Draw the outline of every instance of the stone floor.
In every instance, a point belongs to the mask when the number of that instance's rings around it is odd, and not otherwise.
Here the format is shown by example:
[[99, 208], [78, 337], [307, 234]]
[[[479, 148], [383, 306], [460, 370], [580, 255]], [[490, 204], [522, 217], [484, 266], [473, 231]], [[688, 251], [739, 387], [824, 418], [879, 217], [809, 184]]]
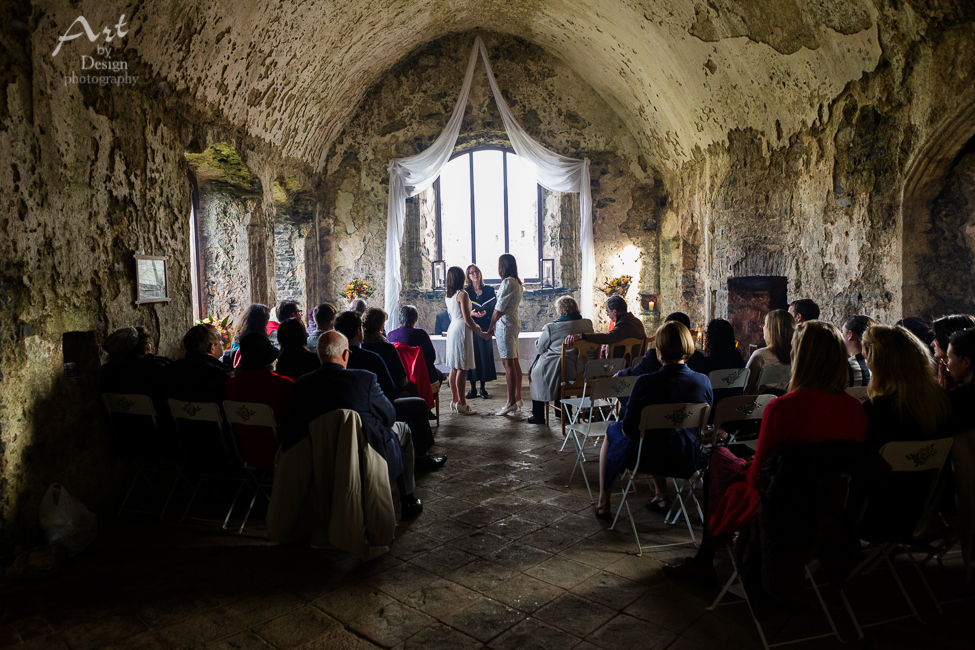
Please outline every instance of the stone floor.
[[[0, 583], [0, 647], [37, 648], [319, 648], [333, 650], [374, 648], [587, 650], [761, 648], [746, 606], [739, 601], [712, 612], [704, 611], [717, 591], [667, 580], [660, 572], [661, 561], [690, 553], [689, 546], [667, 547], [638, 556], [628, 522], [611, 532], [595, 519], [580, 477], [565, 487], [573, 455], [557, 452], [562, 441], [556, 419], [551, 428], [524, 424], [527, 412], [516, 418], [494, 416], [500, 400], [475, 400], [478, 416], [443, 415], [437, 443], [450, 459], [442, 471], [421, 477], [417, 491], [426, 509], [415, 522], [400, 526], [389, 554], [364, 564], [343, 553], [267, 542], [259, 521], [242, 535], [208, 524], [178, 523], [175, 507], [166, 521], [135, 515], [102, 519], [102, 535], [95, 545], [74, 559], [61, 577], [37, 583]], [[964, 584], [959, 559], [949, 559], [941, 570], [931, 565], [928, 574], [945, 611], [939, 617], [909, 567], [899, 561], [900, 574], [927, 624], [910, 619], [866, 630], [866, 641], [854, 645], [871, 648], [973, 648], [975, 589]], [[866, 624], [879, 612], [908, 613], [888, 573], [877, 571], [849, 587], [850, 599]], [[817, 607], [804, 614], [768, 622], [770, 642], [829, 631]], [[686, 542], [687, 532], [638, 507], [636, 517], [644, 543]], [[855, 638], [835, 592], [823, 591], [845, 638]], [[840, 647], [834, 638], [806, 642], [805, 647]], [[730, 574], [728, 560], [719, 561], [719, 577]], [[504, 390], [498, 381], [489, 388], [495, 396]], [[593, 478], [598, 467], [592, 461], [586, 469]], [[643, 486], [637, 506], [648, 496]]]

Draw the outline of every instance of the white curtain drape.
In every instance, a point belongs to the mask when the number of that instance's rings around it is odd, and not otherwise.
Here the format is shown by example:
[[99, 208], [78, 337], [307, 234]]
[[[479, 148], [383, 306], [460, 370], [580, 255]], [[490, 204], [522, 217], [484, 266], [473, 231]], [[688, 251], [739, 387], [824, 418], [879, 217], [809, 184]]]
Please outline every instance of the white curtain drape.
[[388, 330], [398, 327], [398, 302], [403, 280], [400, 275], [401, 249], [405, 227], [406, 199], [425, 190], [437, 179], [453, 153], [468, 99], [478, 55], [483, 58], [491, 89], [513, 148], [537, 183], [551, 191], [580, 193], [580, 235], [582, 258], [582, 269], [580, 305], [583, 317], [592, 318], [594, 272], [595, 268], [589, 160], [572, 158], [553, 153], [532, 139], [518, 123], [501, 94], [493, 73], [484, 43], [478, 35], [472, 49], [462, 88], [451, 116], [444, 130], [429, 148], [414, 156], [392, 160], [388, 168], [390, 175], [387, 232], [385, 298]]

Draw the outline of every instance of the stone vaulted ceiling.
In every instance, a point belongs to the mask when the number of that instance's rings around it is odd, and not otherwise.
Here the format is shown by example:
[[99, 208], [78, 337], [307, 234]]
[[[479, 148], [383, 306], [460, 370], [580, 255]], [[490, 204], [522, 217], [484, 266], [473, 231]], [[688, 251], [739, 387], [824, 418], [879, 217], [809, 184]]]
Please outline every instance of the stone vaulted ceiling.
[[139, 57], [160, 85], [193, 113], [227, 123], [280, 148], [282, 153], [322, 170], [330, 145], [352, 117], [364, 95], [387, 71], [422, 46], [445, 35], [480, 30], [514, 35], [538, 45], [564, 61], [618, 113], [648, 157], [663, 167], [674, 167], [692, 156], [695, 149], [725, 140], [730, 129], [752, 127], [772, 142], [783, 141], [805, 124], [828, 117], [829, 103], [846, 85], [877, 65], [880, 55], [874, 4], [865, 0], [655, 0], [223, 0], [138, 0], [128, 3], [47, 3], [41, 24], [58, 34], [82, 8], [90, 22], [112, 26], [124, 10], [131, 30], [124, 43], [126, 54]]

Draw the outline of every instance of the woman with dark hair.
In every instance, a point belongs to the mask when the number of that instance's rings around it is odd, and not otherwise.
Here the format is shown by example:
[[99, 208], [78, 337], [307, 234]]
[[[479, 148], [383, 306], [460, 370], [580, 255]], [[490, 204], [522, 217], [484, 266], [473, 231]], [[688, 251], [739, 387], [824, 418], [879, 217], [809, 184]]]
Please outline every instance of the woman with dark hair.
[[281, 352], [277, 360], [275, 372], [280, 375], [296, 380], [303, 375], [312, 372], [320, 367], [320, 361], [316, 352], [311, 351], [306, 347], [307, 333], [299, 318], [285, 320], [277, 329]]
[[[749, 359], [746, 366], [750, 371], [748, 383], [745, 394], [755, 394], [761, 388], [758, 384], [762, 369], [767, 366], [782, 365], [790, 365], [790, 351], [793, 334], [796, 324], [794, 317], [786, 310], [777, 309], [768, 312], [765, 318], [763, 329], [763, 337], [766, 343], [766, 347], [757, 349]], [[786, 387], [783, 383], [765, 387], [782, 392]]]
[[[472, 302], [472, 317], [482, 330], [489, 331], [496, 306], [496, 293], [493, 287], [484, 284], [482, 271], [474, 264], [468, 266], [466, 272], [465, 289]], [[494, 357], [494, 347], [490, 339], [474, 337], [475, 367], [468, 377], [472, 387], [466, 396], [469, 400], [477, 397], [488, 398], [485, 383], [497, 379]], [[476, 384], [480, 381], [480, 394], [476, 389]]]
[[953, 384], [953, 388], [948, 392], [953, 408], [951, 429], [956, 432], [972, 430], [975, 426], [975, 414], [973, 410], [975, 406], [975, 350], [975, 329], [969, 328], [954, 333], [950, 338], [947, 350], [945, 368]]
[[484, 332], [472, 319], [470, 297], [464, 289], [464, 271], [458, 266], [448, 268], [446, 280], [446, 307], [452, 319], [446, 337], [446, 361], [450, 369], [449, 382], [452, 394], [451, 411], [466, 414], [475, 413], [466, 402], [464, 390], [467, 371], [475, 367], [473, 335], [484, 336]]
[[400, 307], [399, 314], [399, 320], [403, 325], [387, 333], [387, 339], [392, 343], [399, 343], [403, 345], [418, 347], [422, 350], [429, 378], [432, 383], [445, 380], [445, 376], [436, 366], [436, 351], [428, 334], [424, 329], [415, 327], [419, 317], [418, 309], [412, 305], [405, 305]]
[[410, 380], [407, 371], [394, 346], [389, 342], [384, 333], [384, 328], [387, 318], [387, 314], [383, 309], [376, 307], [366, 308], [362, 318], [363, 330], [363, 339], [361, 347], [380, 356], [387, 367], [391, 377], [398, 392], [407, 391], [411, 397], [417, 397], [417, 388]]
[[896, 326], [902, 326], [908, 330], [929, 348], [929, 353], [933, 353], [930, 347], [934, 340], [934, 333], [930, 321], [919, 317], [908, 317], [901, 320], [897, 321]]
[[939, 361], [938, 370], [938, 381], [944, 389], [949, 390], [957, 385], [947, 368], [947, 350], [950, 338], [954, 333], [971, 328], [975, 328], [975, 317], [968, 315], [955, 315], [941, 317], [932, 323], [934, 338], [932, 343], [935, 359]]
[[[839, 330], [829, 323], [813, 320], [797, 325], [792, 341], [792, 374], [788, 393], [772, 401], [764, 411], [755, 457], [746, 463], [747, 474], [740, 480], [716, 475], [706, 478], [706, 485], [714, 480], [720, 485], [731, 482], [713, 513], [709, 517], [700, 549], [694, 558], [687, 558], [683, 563], [664, 565], [664, 572], [673, 577], [709, 584], [715, 583], [714, 558], [715, 542], [741, 530], [754, 519], [758, 511], [761, 487], [767, 462], [779, 449], [835, 440], [851, 440], [863, 442], [868, 428], [867, 418], [859, 401], [845, 392], [848, 380], [846, 348]], [[712, 457], [712, 473], [715, 467]]]
[[697, 371], [703, 374], [707, 374], [715, 370], [744, 368], [745, 362], [737, 348], [737, 342], [733, 326], [729, 321], [721, 319], [712, 319], [707, 326], [704, 341], [706, 356]]
[[518, 276], [516, 259], [511, 254], [502, 254], [499, 259], [499, 274], [502, 280], [497, 296], [497, 302], [487, 336], [493, 335], [497, 331], [496, 343], [505, 373], [507, 400], [505, 405], [496, 415], [506, 415], [520, 409], [522, 405], [521, 391], [523, 374], [518, 357], [521, 325], [518, 313], [518, 308], [522, 299], [523, 285]]

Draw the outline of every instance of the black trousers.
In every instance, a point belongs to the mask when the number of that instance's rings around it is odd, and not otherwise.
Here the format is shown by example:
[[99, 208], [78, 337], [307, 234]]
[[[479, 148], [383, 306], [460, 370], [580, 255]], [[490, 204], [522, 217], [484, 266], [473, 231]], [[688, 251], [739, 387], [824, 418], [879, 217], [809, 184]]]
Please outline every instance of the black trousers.
[[424, 399], [417, 397], [396, 398], [393, 402], [396, 412], [396, 420], [404, 422], [410, 427], [416, 458], [422, 457], [434, 445], [434, 440], [428, 417], [429, 410]]
[[[543, 418], [545, 415], [545, 406], [546, 402], [542, 401], [532, 400], [532, 415], [539, 418]], [[561, 402], [557, 398], [554, 402], [554, 407], [557, 411], [561, 411]]]

